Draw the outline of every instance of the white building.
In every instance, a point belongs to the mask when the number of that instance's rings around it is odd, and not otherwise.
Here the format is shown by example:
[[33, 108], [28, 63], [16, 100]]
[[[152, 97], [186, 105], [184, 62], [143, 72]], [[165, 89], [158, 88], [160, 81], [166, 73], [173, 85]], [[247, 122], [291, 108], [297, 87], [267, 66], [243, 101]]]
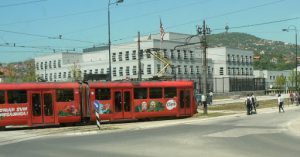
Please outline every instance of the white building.
[[[185, 39], [191, 35], [186, 34], [174, 33], [166, 33], [163, 42], [161, 42], [159, 34], [155, 35], [141, 37], [140, 47], [141, 51], [141, 67], [142, 79], [149, 79], [156, 75], [169, 77], [176, 79], [187, 79], [194, 80], [196, 89], [199, 89], [200, 79], [202, 72], [202, 52], [199, 46], [187, 46], [175, 48], [176, 46], [185, 44]], [[58, 81], [70, 81], [74, 80], [74, 71], [78, 71], [82, 78], [87, 74], [105, 74], [109, 73], [108, 51], [107, 47], [97, 47], [95, 48], [89, 48], [84, 50], [83, 53], [60, 53], [37, 57], [35, 58], [36, 72], [37, 75], [46, 80], [51, 82]], [[219, 87], [215, 86], [214, 79], [238, 77], [240, 78], [251, 77], [253, 73], [252, 63], [253, 53], [252, 51], [247, 51], [222, 47], [218, 48], [210, 48], [207, 50], [208, 62], [208, 89], [217, 92], [224, 92], [231, 91], [229, 79], [226, 83], [227, 88], [217, 89], [221, 87], [220, 83], [216, 82]], [[126, 44], [112, 45], [111, 50], [112, 75], [112, 80], [122, 80], [129, 79], [134, 80], [138, 78], [138, 65], [137, 38], [135, 41]], [[166, 65], [147, 52], [156, 53], [153, 49], [158, 49], [159, 53], [156, 54], [164, 58], [171, 63], [172, 66], [169, 66], [162, 75], [157, 74]], [[199, 38], [195, 38], [189, 42], [198, 42]]]
[[292, 70], [275, 71], [263, 70], [254, 70], [254, 76], [257, 78], [264, 78], [266, 83], [266, 89], [271, 89], [275, 87], [276, 87], [276, 78], [280, 76], [284, 76], [284, 77], [286, 80], [286, 85], [285, 85], [286, 87], [293, 86], [293, 85], [289, 80], [290, 75], [292, 74]]

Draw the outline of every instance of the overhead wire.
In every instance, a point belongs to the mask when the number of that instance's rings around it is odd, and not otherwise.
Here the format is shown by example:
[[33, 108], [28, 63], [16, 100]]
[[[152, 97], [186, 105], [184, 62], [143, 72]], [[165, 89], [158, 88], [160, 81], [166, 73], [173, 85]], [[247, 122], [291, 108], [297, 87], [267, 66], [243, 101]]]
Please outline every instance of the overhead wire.
[[34, 1], [29, 1], [17, 3], [2, 5], [0, 5], [0, 8], [11, 7], [19, 6], [24, 5], [36, 3], [38, 3], [43, 2], [48, 0], [32, 0]]

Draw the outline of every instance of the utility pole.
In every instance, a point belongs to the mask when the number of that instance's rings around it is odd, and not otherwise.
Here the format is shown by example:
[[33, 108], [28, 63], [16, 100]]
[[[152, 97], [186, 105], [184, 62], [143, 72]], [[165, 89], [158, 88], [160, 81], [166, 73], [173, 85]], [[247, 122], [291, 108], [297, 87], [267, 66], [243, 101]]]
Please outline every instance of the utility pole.
[[137, 49], [138, 52], [137, 51], [138, 56], [138, 81], [141, 81], [142, 80], [141, 71], [141, 57], [140, 50], [141, 52], [140, 47], [140, 32], [138, 32], [138, 46], [137, 44], [138, 48], [138, 51]]
[[207, 43], [207, 39], [206, 35], [209, 34], [210, 34], [210, 28], [207, 27], [204, 19], [202, 27], [199, 27], [198, 25], [197, 31], [198, 35], [201, 35], [200, 42], [203, 49], [203, 55], [202, 59], [203, 59], [202, 63], [203, 63], [202, 67], [203, 71], [203, 77], [202, 81], [203, 94], [202, 98], [204, 98], [204, 100], [202, 99], [204, 105], [204, 109], [203, 109], [204, 114], [207, 114], [207, 56], [207, 51], [206, 51], [208, 46]]

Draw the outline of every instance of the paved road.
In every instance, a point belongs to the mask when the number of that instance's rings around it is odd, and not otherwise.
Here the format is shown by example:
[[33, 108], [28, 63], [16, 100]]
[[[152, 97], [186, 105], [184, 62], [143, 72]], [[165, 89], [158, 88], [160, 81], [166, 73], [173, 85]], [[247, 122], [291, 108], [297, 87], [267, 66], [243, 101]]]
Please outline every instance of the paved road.
[[132, 157], [169, 156], [176, 157], [189, 156], [246, 157], [251, 156], [264, 157], [268, 156], [277, 157], [289, 156], [290, 157], [298, 157], [300, 153], [300, 137], [290, 133], [289, 126], [290, 122], [300, 119], [300, 107], [292, 110], [288, 110], [284, 113], [270, 112], [249, 116], [240, 115], [238, 116], [232, 116], [214, 119], [208, 119], [203, 121], [195, 120], [170, 126], [146, 129], [139, 129], [108, 133], [79, 136], [66, 136], [48, 137], [24, 141], [0, 146], [0, 157], [38, 157], [42, 156], [57, 157], [80, 157], [84, 156], [123, 157]]

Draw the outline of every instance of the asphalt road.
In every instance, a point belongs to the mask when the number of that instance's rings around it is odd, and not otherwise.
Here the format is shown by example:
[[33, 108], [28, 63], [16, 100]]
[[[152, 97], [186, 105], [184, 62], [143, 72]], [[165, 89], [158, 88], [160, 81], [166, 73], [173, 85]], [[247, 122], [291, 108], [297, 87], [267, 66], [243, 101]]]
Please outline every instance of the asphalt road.
[[182, 124], [163, 127], [122, 131], [99, 134], [79, 136], [66, 136], [48, 137], [24, 141], [0, 146], [0, 157], [68, 157], [91, 157], [95, 156], [100, 157], [140, 157], [163, 156], [181, 157], [186, 156], [233, 157], [266, 157], [270, 156], [275, 157], [281, 157], [285, 156], [292, 157], [298, 157], [300, 153], [300, 137], [290, 133], [288, 125], [291, 120], [300, 119], [300, 108], [289, 110], [284, 113], [265, 113], [249, 116], [234, 116], [215, 119], [209, 119], [202, 121], [190, 121]]

